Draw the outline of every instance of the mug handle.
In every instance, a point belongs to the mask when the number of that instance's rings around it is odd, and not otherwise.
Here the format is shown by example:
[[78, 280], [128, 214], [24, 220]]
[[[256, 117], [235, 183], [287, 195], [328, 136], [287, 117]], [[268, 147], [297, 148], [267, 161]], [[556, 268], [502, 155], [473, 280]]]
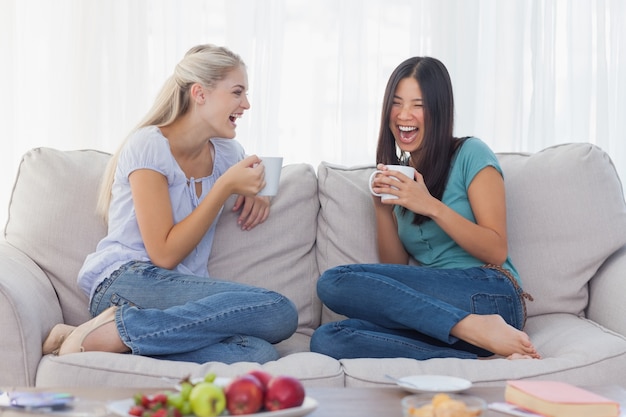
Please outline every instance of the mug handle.
[[368, 185], [370, 192], [375, 196], [381, 197], [383, 195], [375, 192], [372, 187], [372, 183], [376, 175], [383, 172], [384, 171], [378, 170], [376, 170], [371, 174], [369, 178]]

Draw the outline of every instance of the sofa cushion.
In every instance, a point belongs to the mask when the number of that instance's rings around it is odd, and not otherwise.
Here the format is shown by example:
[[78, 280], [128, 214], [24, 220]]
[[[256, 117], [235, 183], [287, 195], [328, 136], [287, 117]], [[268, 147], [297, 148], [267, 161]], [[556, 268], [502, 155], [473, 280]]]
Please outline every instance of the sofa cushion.
[[[626, 243], [626, 209], [620, 181], [608, 155], [598, 147], [587, 143], [575, 143], [551, 147], [535, 154], [515, 153], [498, 154], [506, 183], [509, 253], [521, 276], [525, 290], [533, 295], [536, 301], [527, 303], [529, 316], [547, 313], [567, 312], [582, 316], [588, 300], [588, 281], [607, 258]], [[321, 206], [318, 224], [318, 264], [321, 272], [340, 264], [377, 262], [374, 209], [366, 183], [375, 166], [343, 167], [322, 162], [318, 169], [319, 197]], [[324, 308], [323, 322], [341, 318]]]
[[[317, 261], [320, 273], [337, 265], [360, 263], [374, 263], [379, 262], [377, 250], [374, 211], [372, 197], [367, 186], [368, 178], [374, 170], [375, 166], [360, 166], [348, 167], [322, 162], [318, 168], [318, 190], [320, 209], [318, 219], [317, 242]], [[322, 315], [322, 323], [340, 320], [342, 316], [323, 306]]]
[[94, 213], [100, 179], [110, 155], [96, 150], [64, 151], [47, 148], [35, 148], [26, 153], [21, 161], [10, 202], [8, 220], [5, 230], [5, 237], [8, 242], [31, 258], [48, 276], [56, 290], [66, 323], [77, 325], [90, 318], [87, 308], [87, 298], [76, 284], [77, 275], [87, 253], [93, 250], [106, 231], [106, 224]]
[[233, 212], [234, 196], [226, 203], [216, 231], [215, 241], [209, 260], [209, 271], [212, 276], [271, 289], [281, 293], [289, 298], [296, 304], [299, 314], [299, 331], [310, 335], [319, 324], [321, 313], [321, 303], [317, 297], [315, 287], [319, 272], [316, 261], [315, 245], [319, 205], [317, 197], [317, 180], [313, 167], [306, 164], [284, 165], [281, 175], [278, 194], [272, 199], [270, 215], [267, 220], [250, 231], [242, 231], [236, 222], [238, 214]]
[[547, 313], [567, 312], [581, 316], [588, 303], [588, 282], [609, 256], [626, 244], [626, 207], [621, 183], [609, 156], [597, 146], [587, 143], [573, 143], [554, 146], [534, 154], [502, 153], [498, 155], [504, 172], [507, 196], [507, 211], [510, 255], [520, 274], [525, 290], [534, 296], [535, 301], [527, 304], [529, 316]]
[[36, 386], [43, 387], [75, 386], [86, 387], [137, 387], [141, 388], [154, 387], [162, 388], [189, 375], [193, 379], [202, 377], [211, 372], [223, 378], [232, 378], [247, 372], [252, 369], [261, 369], [275, 375], [291, 375], [301, 380], [305, 387], [344, 387], [344, 375], [339, 361], [324, 355], [311, 352], [300, 352], [262, 364], [247, 362], [239, 362], [232, 364], [217, 362], [209, 362], [202, 364], [166, 360], [134, 355], [99, 352], [86, 352], [82, 354], [58, 356], [48, 355], [42, 358], [36, 376]]
[[367, 185], [368, 178], [374, 170], [374, 166], [358, 166], [349, 168], [322, 162], [318, 169], [320, 212], [318, 223], [318, 260], [321, 271], [340, 264], [378, 262], [373, 201]]
[[[93, 150], [63, 151], [47, 148], [36, 148], [26, 153], [20, 165], [9, 208], [9, 217], [5, 232], [6, 240], [34, 260], [48, 276], [57, 292], [66, 323], [76, 325], [88, 320], [87, 298], [76, 284], [77, 274], [87, 254], [94, 250], [98, 242], [106, 234], [106, 225], [95, 213], [99, 183], [110, 154]], [[316, 220], [319, 207], [317, 196], [317, 180], [312, 166], [305, 164], [295, 164], [282, 168], [279, 194], [273, 198], [271, 213], [266, 222], [247, 232], [242, 232], [236, 223], [236, 214], [231, 211], [235, 200], [232, 196], [226, 204], [217, 227], [215, 241], [209, 263], [209, 271], [213, 276], [277, 290], [292, 299], [298, 308], [301, 331], [308, 335], [319, 323], [322, 307], [315, 294], [315, 283], [319, 274], [315, 257]]]
[[472, 360], [453, 358], [438, 358], [421, 361], [406, 358], [366, 359], [341, 359], [346, 377], [346, 387], [370, 386], [376, 384], [391, 384], [383, 375], [388, 374], [398, 377], [413, 375], [441, 375], [460, 376], [471, 381], [477, 386], [504, 386], [507, 379], [547, 379], [568, 381], [577, 385], [596, 386], [613, 384], [626, 385], [626, 340], [623, 336], [610, 331], [587, 319], [570, 314], [547, 314], [529, 318], [526, 329], [542, 356], [542, 360], [509, 360], [502, 358], [486, 360]]

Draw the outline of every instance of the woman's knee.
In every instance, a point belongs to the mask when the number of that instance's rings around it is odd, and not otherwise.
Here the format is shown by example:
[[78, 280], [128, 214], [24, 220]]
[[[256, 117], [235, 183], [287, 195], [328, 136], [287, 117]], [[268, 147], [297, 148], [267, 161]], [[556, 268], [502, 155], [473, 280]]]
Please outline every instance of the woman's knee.
[[246, 348], [249, 353], [249, 360], [260, 363], [266, 363], [266, 362], [278, 360], [280, 356], [273, 345], [264, 340], [249, 336], [245, 336], [246, 343], [245, 341]]
[[310, 348], [309, 346], [311, 352], [319, 353], [323, 353], [323, 349], [324, 345], [325, 335], [323, 335], [325, 325], [322, 325], [316, 329], [312, 335], [310, 341]]
[[345, 266], [338, 266], [327, 270], [321, 275], [317, 282], [317, 293], [319, 298], [326, 304], [331, 303], [333, 298], [339, 296], [340, 289], [339, 287], [340, 279], [344, 277], [349, 272]]
[[265, 306], [271, 308], [265, 310], [264, 316], [264, 320], [256, 321], [254, 330], [258, 336], [272, 343], [277, 343], [291, 337], [298, 327], [299, 317], [297, 307], [288, 297], [276, 292], [268, 291], [271, 296], [271, 302]]
[[277, 360], [280, 356], [273, 345], [266, 341], [257, 337], [249, 336], [235, 335], [223, 341], [216, 349], [221, 352], [217, 355], [213, 354], [211, 360], [219, 360], [225, 363], [232, 363], [242, 361], [247, 361], [251, 362], [264, 363]]
[[285, 333], [289, 335], [286, 338], [292, 335], [296, 331], [298, 326], [299, 314], [296, 305], [287, 297], [283, 296], [283, 302], [284, 306], [282, 310], [281, 316], [284, 322]]
[[311, 338], [310, 343], [310, 351], [313, 352], [325, 354], [329, 354], [329, 348], [333, 343], [334, 336], [336, 335], [336, 323], [326, 323], [317, 328], [314, 332]]

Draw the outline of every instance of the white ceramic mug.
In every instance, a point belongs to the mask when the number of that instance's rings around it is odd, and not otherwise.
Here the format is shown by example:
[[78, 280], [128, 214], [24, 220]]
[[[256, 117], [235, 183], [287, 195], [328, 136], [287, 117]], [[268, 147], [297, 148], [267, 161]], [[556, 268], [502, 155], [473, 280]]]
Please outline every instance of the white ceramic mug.
[[[375, 192], [372, 187], [372, 183], [377, 174], [384, 172], [380, 170], [376, 170], [371, 174], [368, 182], [369, 190], [373, 195], [381, 197], [381, 200], [395, 199], [399, 198], [395, 195], [384, 193], [380, 194]], [[405, 175], [414, 181], [414, 170], [412, 167], [403, 165], [386, 165], [388, 171], [398, 171]], [[396, 177], [391, 176], [390, 178], [397, 180]], [[395, 189], [397, 188], [391, 187]]]
[[265, 168], [265, 180], [266, 184], [264, 188], [256, 195], [260, 196], [275, 196], [278, 192], [280, 177], [282, 169], [283, 157], [260, 157]]

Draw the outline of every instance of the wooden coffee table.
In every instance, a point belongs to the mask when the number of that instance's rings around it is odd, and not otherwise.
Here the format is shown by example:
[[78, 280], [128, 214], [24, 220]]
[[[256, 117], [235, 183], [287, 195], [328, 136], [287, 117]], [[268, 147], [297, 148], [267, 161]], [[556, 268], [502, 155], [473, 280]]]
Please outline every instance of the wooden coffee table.
[[[371, 388], [307, 388], [307, 395], [318, 401], [318, 407], [307, 416], [316, 417], [402, 417], [401, 398], [411, 394], [398, 387], [373, 387]], [[132, 388], [97, 388], [79, 387], [50, 389], [42, 388], [32, 390], [51, 390], [69, 392], [83, 400], [104, 403], [131, 398], [135, 393], [154, 393], [168, 388], [159, 389], [151, 388], [144, 389]], [[586, 387], [590, 390], [619, 402], [622, 408], [622, 415], [626, 417], [626, 390], [618, 386], [602, 386], [600, 387]], [[463, 393], [480, 397], [489, 403], [497, 401], [503, 401], [504, 388], [491, 388], [473, 387]], [[26, 413], [20, 412], [2, 411], [2, 417], [24, 417]], [[506, 415], [489, 409], [484, 417], [502, 417]], [[42, 413], [35, 415], [41, 417]], [[4, 390], [10, 390], [6, 386]]]
[[[318, 408], [308, 416], [312, 417], [389, 417], [402, 417], [401, 398], [412, 394], [401, 389], [402, 388], [312, 388], [307, 390], [307, 394], [319, 402]], [[475, 387], [463, 392], [464, 394], [477, 396], [484, 399], [487, 403], [504, 401], [504, 387]], [[590, 390], [621, 403], [622, 416], [626, 416], [626, 390], [618, 386], [604, 386], [600, 387], [586, 387]], [[493, 410], [488, 410], [484, 417], [503, 417], [507, 415]]]

